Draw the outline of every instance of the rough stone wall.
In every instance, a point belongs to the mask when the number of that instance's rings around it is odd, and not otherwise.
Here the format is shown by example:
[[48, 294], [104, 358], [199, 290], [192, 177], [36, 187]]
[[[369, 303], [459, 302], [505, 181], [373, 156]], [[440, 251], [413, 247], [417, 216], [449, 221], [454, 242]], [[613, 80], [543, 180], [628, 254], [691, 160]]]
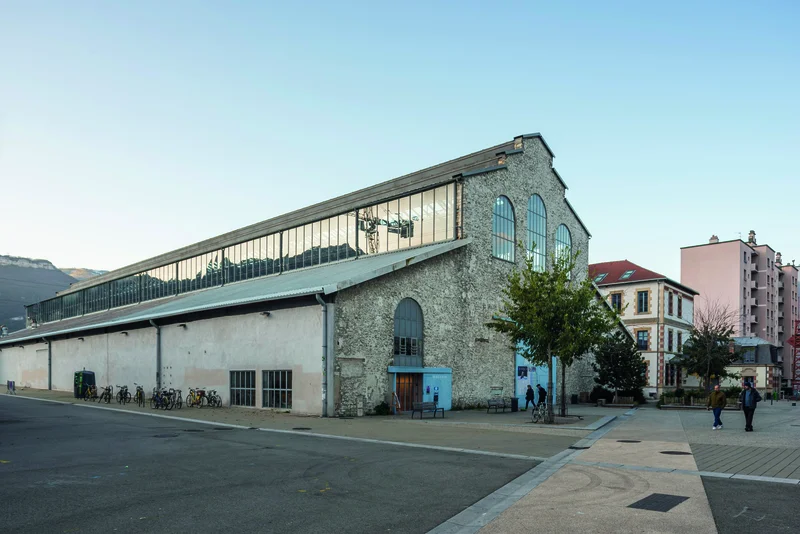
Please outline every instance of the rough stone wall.
[[527, 206], [529, 197], [536, 192], [543, 198], [547, 212], [547, 256], [555, 250], [555, 231], [562, 222], [571, 231], [573, 251], [581, 250], [575, 276], [581, 280], [587, 273], [588, 235], [574, 216], [564, 200], [565, 189], [552, 170], [552, 159], [540, 140], [532, 138], [524, 140], [524, 152], [507, 155], [505, 169], [467, 177], [463, 182], [463, 201], [462, 222], [464, 235], [474, 240], [468, 246], [341, 292], [336, 297], [335, 341], [337, 398], [341, 408], [350, 411], [361, 402], [369, 411], [382, 401], [388, 401], [392, 390], [387, 369], [392, 359], [394, 311], [401, 299], [409, 297], [419, 302], [424, 318], [424, 367], [450, 367], [453, 371], [453, 407], [484, 404], [492, 386], [502, 386], [506, 396], [514, 396], [515, 353], [508, 339], [484, 326], [501, 307], [502, 290], [512, 269], [524, 266], [524, 255], [516, 253], [515, 264], [492, 257], [492, 212], [495, 199], [500, 195], [507, 196], [515, 208], [516, 239], [524, 241], [527, 227]]

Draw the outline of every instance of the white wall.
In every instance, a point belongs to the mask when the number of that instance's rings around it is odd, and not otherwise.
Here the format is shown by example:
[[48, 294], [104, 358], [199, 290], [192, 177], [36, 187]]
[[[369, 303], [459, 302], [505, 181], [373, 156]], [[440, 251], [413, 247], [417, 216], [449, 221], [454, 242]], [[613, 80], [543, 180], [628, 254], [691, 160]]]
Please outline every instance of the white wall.
[[48, 355], [46, 343], [39, 343], [19, 347], [2, 347], [0, 354], [0, 379], [4, 388], [7, 381], [15, 381], [17, 387], [44, 389], [48, 389], [48, 376], [47, 361]]
[[162, 326], [162, 352], [163, 386], [181, 388], [185, 396], [190, 387], [216, 389], [226, 405], [229, 401], [229, 370], [256, 370], [256, 405], [261, 407], [261, 382], [263, 370], [292, 370], [293, 400], [292, 412], [322, 414], [322, 330], [320, 305], [272, 311], [269, 317], [257, 313], [189, 322], [185, 329], [176, 325]]
[[[293, 412], [322, 415], [322, 319], [319, 305], [272, 311], [269, 317], [256, 313], [188, 322], [185, 328], [175, 325], [162, 326], [162, 387], [181, 389], [185, 397], [190, 387], [216, 389], [227, 405], [230, 399], [229, 374], [231, 370], [256, 370], [256, 406], [261, 408], [261, 383], [263, 370], [292, 370]], [[52, 381], [54, 390], [73, 391], [74, 372], [85, 369], [94, 372], [98, 387], [126, 385], [133, 391], [135, 382], [143, 385], [148, 396], [156, 384], [156, 328], [128, 329], [127, 335], [119, 332], [54, 341], [52, 345]], [[40, 343], [24, 347], [4, 348], [0, 352], [0, 380], [15, 380], [18, 387], [48, 388], [47, 344]]]

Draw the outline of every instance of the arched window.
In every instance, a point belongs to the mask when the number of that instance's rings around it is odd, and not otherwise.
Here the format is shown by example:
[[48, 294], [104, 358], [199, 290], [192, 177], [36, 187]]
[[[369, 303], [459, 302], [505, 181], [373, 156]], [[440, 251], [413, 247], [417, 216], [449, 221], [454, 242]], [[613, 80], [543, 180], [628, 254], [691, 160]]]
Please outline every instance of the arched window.
[[394, 366], [423, 367], [423, 317], [421, 308], [415, 300], [408, 298], [401, 300], [396, 309], [394, 319]]
[[504, 196], [499, 196], [495, 201], [493, 209], [492, 232], [492, 256], [511, 262], [515, 262], [515, 222], [513, 206], [508, 198]]
[[556, 260], [560, 260], [561, 258], [565, 258], [568, 260], [571, 256], [571, 235], [569, 229], [562, 223], [558, 228], [556, 234], [556, 249], [555, 254]]
[[532, 259], [535, 271], [543, 272], [546, 268], [546, 245], [547, 215], [545, 206], [543, 200], [537, 193], [530, 197], [528, 202], [527, 235], [526, 249], [529, 256]]

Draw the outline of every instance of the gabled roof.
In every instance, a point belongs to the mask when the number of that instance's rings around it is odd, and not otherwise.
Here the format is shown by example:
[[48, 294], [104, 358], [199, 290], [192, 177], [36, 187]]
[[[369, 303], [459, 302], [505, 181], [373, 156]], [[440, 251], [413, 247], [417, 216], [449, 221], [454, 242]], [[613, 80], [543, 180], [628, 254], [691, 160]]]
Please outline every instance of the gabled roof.
[[330, 294], [368, 281], [459, 248], [471, 243], [471, 237], [449, 242], [402, 250], [397, 252], [361, 257], [357, 259], [328, 264], [250, 280], [147, 302], [130, 306], [44, 324], [34, 329], [25, 329], [0, 339], [0, 346], [82, 331], [142, 322], [209, 310], [317, 294]]
[[[698, 292], [667, 277], [659, 273], [644, 268], [627, 260], [589, 264], [589, 275], [599, 287], [604, 287], [635, 282], [650, 281], [665, 281], [693, 295], [698, 295]], [[597, 278], [605, 273], [605, 277], [598, 281]], [[623, 278], [626, 273], [629, 273], [627, 277]]]

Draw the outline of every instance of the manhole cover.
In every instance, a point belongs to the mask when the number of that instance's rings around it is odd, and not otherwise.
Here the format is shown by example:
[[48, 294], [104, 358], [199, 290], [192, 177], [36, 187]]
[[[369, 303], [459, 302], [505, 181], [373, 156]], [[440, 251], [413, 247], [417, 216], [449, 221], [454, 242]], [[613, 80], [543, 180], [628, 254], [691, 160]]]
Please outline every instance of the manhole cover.
[[311, 430], [311, 428], [307, 427], [295, 427], [291, 430], [304, 431]]
[[692, 454], [688, 452], [678, 451], [660, 451], [661, 454], [670, 455], [690, 455]]
[[182, 431], [187, 432], [191, 432], [195, 433], [198, 432], [202, 432], [205, 430], [199, 429], [185, 429]]
[[639, 440], [626, 440], [622, 439], [624, 440], [617, 440], [617, 442], [622, 443], [641, 443], [641, 441]]
[[212, 430], [219, 431], [228, 431], [233, 430], [232, 428], [222, 427], [216, 427]]
[[169, 438], [176, 437], [179, 435], [177, 434], [159, 434], [152, 436], [155, 438]]
[[666, 512], [685, 501], [688, 500], [688, 497], [674, 495], [654, 493], [628, 506], [628, 507], [633, 508], [654, 511]]

